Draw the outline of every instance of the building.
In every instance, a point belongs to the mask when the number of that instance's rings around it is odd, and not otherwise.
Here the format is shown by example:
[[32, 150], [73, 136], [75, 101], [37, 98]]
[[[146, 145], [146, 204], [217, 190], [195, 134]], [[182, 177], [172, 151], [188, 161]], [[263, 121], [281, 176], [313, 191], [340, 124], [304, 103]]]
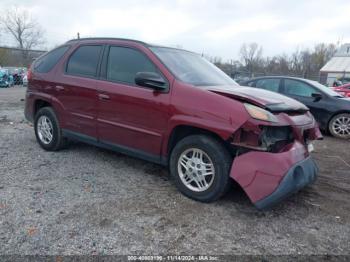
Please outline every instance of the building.
[[335, 80], [339, 80], [343, 82], [344, 83], [350, 82], [350, 43], [341, 46], [339, 50], [336, 53], [331, 59], [331, 60], [324, 65], [320, 70], [320, 82], [325, 85], [332, 86]]
[[35, 59], [39, 56], [46, 52], [47, 51], [39, 50], [25, 50], [17, 48], [9, 47], [4, 47], [0, 46], [0, 67], [28, 67], [32, 62]]

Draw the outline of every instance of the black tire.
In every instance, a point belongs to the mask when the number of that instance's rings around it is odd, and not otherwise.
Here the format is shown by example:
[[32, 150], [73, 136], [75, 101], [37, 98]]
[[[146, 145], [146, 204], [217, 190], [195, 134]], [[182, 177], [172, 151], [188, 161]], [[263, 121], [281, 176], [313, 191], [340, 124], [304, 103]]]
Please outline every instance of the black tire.
[[[34, 125], [35, 135], [38, 142], [40, 146], [44, 149], [48, 151], [56, 151], [62, 149], [65, 145], [66, 147], [67, 139], [62, 136], [62, 131], [59, 125], [59, 124], [58, 120], [54, 111], [51, 107], [43, 107], [36, 113], [34, 121]], [[52, 138], [50, 142], [49, 143], [45, 143], [40, 139], [38, 129], [38, 120], [39, 120], [41, 116], [45, 116], [51, 121], [52, 127]]]
[[[348, 133], [350, 130], [350, 121], [349, 123], [350, 117], [350, 113], [341, 113], [343, 114], [339, 114], [333, 117], [329, 123], [328, 129], [332, 136], [343, 139], [350, 139], [350, 133]], [[340, 129], [336, 130], [335, 126], [337, 123], [337, 121], [342, 121], [345, 119], [347, 119], [343, 122], [345, 122], [345, 126], [347, 122], [347, 124], [346, 131], [340, 131]]]
[[[229, 190], [231, 185], [230, 170], [232, 162], [232, 158], [227, 150], [221, 142], [214, 138], [204, 135], [192, 135], [187, 137], [186, 137], [177, 143], [172, 151], [170, 158], [170, 174], [178, 190], [188, 197], [195, 200], [203, 202], [212, 202], [222, 197]], [[178, 170], [178, 164], [181, 154], [192, 148], [199, 149], [205, 152], [213, 164], [215, 171], [215, 175], [209, 188], [201, 192], [197, 192], [190, 189], [186, 186], [180, 177]]]

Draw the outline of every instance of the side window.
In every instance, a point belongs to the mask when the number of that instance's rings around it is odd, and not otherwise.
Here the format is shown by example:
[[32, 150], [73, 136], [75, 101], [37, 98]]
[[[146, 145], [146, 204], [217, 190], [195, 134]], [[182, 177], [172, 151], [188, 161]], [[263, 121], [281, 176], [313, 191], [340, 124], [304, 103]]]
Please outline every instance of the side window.
[[135, 77], [138, 72], [153, 72], [158, 73], [157, 69], [151, 61], [143, 54], [139, 51], [130, 48], [122, 47], [111, 46], [109, 53], [107, 67], [107, 79], [113, 81], [117, 81], [131, 84], [135, 85]]
[[47, 53], [47, 54], [35, 61], [34, 66], [34, 71], [40, 73], [48, 73], [57, 63], [69, 48], [69, 46], [61, 46], [63, 47], [59, 47]]
[[257, 88], [265, 89], [271, 91], [277, 92], [279, 91], [280, 79], [276, 78], [271, 78], [273, 79], [263, 79], [257, 80], [256, 85]]
[[67, 74], [86, 76], [91, 77], [95, 77], [97, 74], [97, 70], [101, 49], [102, 51], [102, 46], [98, 45], [93, 45], [89, 46], [82, 46], [77, 49], [69, 59], [66, 70]]
[[285, 93], [289, 95], [293, 95], [307, 97], [311, 97], [312, 95], [312, 93], [317, 93], [317, 90], [307, 84], [300, 81], [288, 79], [285, 79], [284, 81], [284, 85]]
[[246, 86], [252, 87], [256, 86], [254, 85], [255, 83], [255, 81], [251, 81], [247, 83]]

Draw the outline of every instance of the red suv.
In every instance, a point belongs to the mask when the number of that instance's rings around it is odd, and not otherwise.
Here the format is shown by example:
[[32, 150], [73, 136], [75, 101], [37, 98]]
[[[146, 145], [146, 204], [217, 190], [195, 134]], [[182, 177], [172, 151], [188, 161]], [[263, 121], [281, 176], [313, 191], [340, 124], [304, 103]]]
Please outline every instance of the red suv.
[[61, 149], [68, 139], [74, 139], [168, 166], [175, 184], [183, 194], [193, 199], [205, 202], [215, 201], [226, 193], [233, 179], [240, 185], [254, 204], [261, 209], [271, 206], [290, 194], [313, 182], [317, 174], [317, 168], [309, 153], [312, 147], [310, 141], [322, 138], [317, 125], [307, 107], [297, 101], [269, 91], [240, 86], [216, 67], [197, 54], [183, 50], [147, 44], [139, 41], [109, 38], [91, 38], [72, 40], [38, 58], [32, 66], [28, 75], [29, 82], [26, 98], [25, 117], [34, 123], [35, 135], [40, 146], [46, 150], [53, 151]]

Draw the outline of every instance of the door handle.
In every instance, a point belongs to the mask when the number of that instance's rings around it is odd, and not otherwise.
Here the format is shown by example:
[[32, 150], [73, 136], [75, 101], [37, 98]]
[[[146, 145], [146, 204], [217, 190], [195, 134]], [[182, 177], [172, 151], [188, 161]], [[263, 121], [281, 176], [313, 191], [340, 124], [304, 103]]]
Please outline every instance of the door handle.
[[58, 91], [63, 91], [65, 88], [63, 86], [57, 85], [56, 84], [55, 89]]
[[98, 96], [100, 100], [110, 100], [110, 96], [106, 94], [99, 94]]

